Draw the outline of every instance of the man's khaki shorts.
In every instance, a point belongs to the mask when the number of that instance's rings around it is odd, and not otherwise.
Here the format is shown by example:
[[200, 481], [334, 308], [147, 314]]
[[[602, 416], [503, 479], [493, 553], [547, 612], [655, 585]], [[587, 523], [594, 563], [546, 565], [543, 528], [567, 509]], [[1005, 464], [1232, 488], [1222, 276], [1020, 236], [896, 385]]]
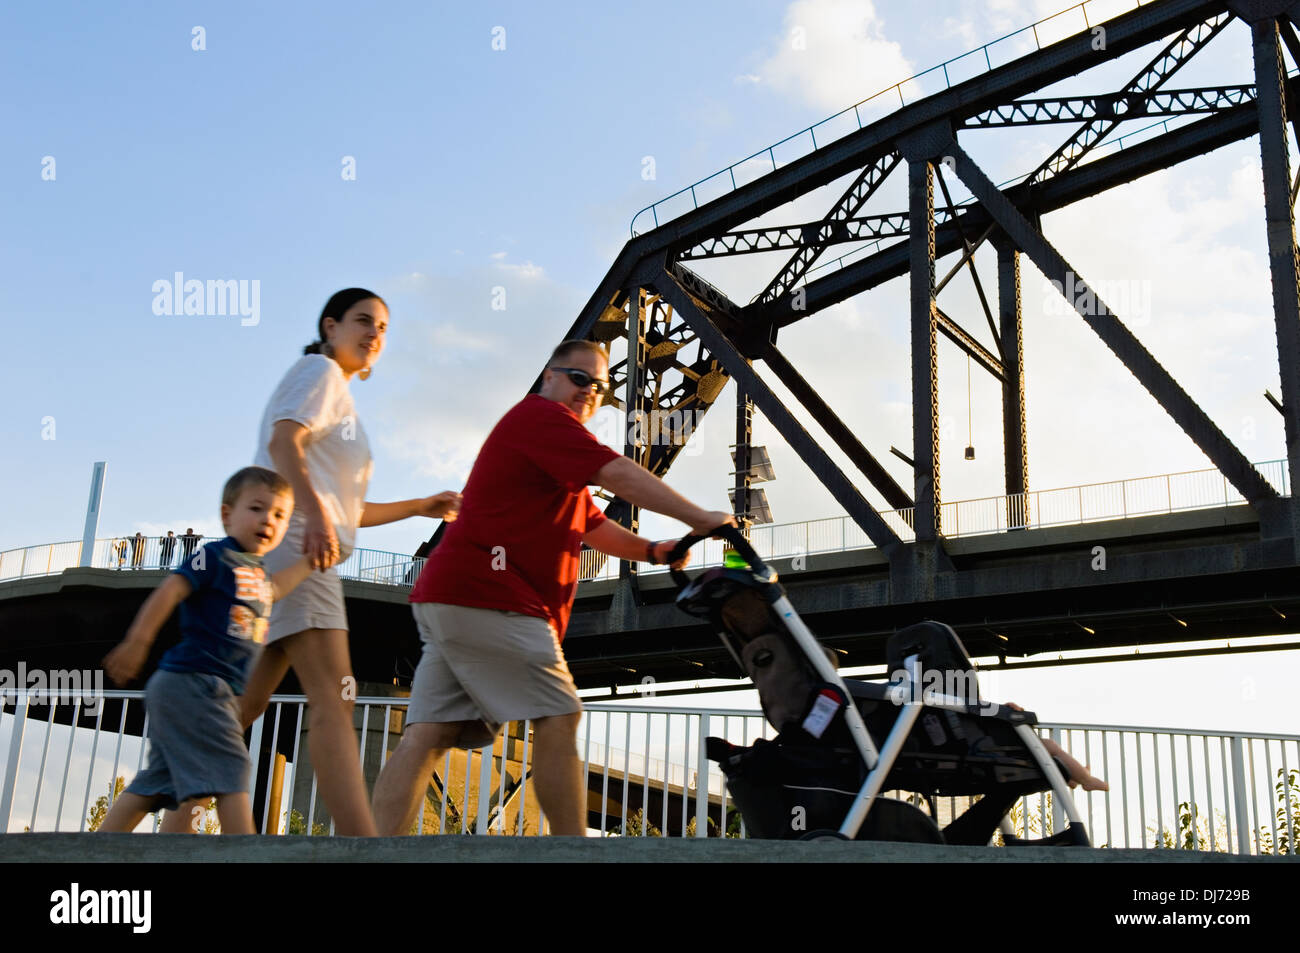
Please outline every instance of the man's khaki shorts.
[[407, 723], [479, 722], [479, 728], [463, 730], [456, 747], [475, 748], [490, 744], [504, 722], [577, 713], [583, 710], [556, 635], [546, 619], [507, 611], [432, 603], [415, 603], [411, 606], [424, 647], [412, 684]]

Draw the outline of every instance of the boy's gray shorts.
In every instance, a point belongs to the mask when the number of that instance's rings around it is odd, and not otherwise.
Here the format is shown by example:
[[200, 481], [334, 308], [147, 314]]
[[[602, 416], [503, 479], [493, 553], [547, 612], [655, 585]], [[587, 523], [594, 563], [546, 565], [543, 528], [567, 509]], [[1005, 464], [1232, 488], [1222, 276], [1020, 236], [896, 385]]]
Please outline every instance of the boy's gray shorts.
[[582, 707], [556, 635], [547, 620], [515, 612], [435, 603], [412, 603], [412, 609], [424, 648], [413, 679], [406, 723], [478, 722], [477, 726], [463, 729], [456, 747], [475, 748], [490, 744], [504, 722], [581, 712]]
[[250, 761], [240, 724], [240, 703], [229, 684], [219, 676], [200, 673], [178, 673], [158, 669], [146, 684], [146, 712], [148, 716], [149, 757], [146, 767], [136, 775], [126, 791], [140, 796], [165, 798], [162, 808], [175, 810], [183, 800], [249, 791]]

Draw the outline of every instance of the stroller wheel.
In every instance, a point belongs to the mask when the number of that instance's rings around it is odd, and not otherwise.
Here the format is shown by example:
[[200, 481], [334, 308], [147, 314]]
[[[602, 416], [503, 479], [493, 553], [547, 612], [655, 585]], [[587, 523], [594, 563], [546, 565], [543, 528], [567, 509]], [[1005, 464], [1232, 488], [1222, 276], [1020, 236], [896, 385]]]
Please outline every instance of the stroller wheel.
[[851, 839], [837, 831], [828, 829], [819, 829], [807, 833], [801, 836], [798, 840], [805, 841], [819, 841], [834, 840], [847, 841]]

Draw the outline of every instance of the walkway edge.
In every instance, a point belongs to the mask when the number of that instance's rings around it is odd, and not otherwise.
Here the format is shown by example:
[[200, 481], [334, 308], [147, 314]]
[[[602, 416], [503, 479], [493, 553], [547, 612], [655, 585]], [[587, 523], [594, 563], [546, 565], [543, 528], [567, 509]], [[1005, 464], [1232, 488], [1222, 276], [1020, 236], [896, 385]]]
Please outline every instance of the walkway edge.
[[1253, 857], [1174, 850], [1102, 849], [1060, 847], [1007, 849], [876, 842], [808, 842], [717, 839], [597, 838], [521, 838], [464, 836], [354, 839], [348, 838], [122, 834], [26, 833], [0, 835], [0, 858], [9, 863], [469, 863], [1063, 863], [1287, 863], [1289, 857]]

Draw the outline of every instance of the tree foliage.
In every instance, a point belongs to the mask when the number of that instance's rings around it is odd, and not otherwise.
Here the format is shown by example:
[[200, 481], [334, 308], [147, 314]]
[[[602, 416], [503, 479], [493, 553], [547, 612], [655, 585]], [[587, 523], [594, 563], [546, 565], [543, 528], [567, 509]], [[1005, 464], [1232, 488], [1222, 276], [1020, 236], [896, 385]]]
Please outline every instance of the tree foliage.
[[[307, 833], [307, 826], [306, 821], [301, 813], [294, 808], [289, 814], [287, 834], [292, 835], [303, 835]], [[328, 825], [321, 823], [315, 823], [312, 827], [312, 836], [324, 836], [329, 834]]]
[[[1295, 854], [1300, 850], [1297, 840], [1300, 836], [1300, 769], [1293, 769], [1288, 773], [1278, 768], [1274, 791], [1277, 804], [1274, 817], [1275, 824], [1261, 827], [1258, 835], [1259, 853], [1272, 855]], [[1275, 838], [1273, 832], [1274, 825], [1277, 833]]]
[[90, 810], [87, 817], [87, 829], [92, 832], [98, 831], [109, 811], [111, 804], [121, 793], [125, 786], [124, 777], [119, 775], [113, 782], [111, 793], [99, 796]]

